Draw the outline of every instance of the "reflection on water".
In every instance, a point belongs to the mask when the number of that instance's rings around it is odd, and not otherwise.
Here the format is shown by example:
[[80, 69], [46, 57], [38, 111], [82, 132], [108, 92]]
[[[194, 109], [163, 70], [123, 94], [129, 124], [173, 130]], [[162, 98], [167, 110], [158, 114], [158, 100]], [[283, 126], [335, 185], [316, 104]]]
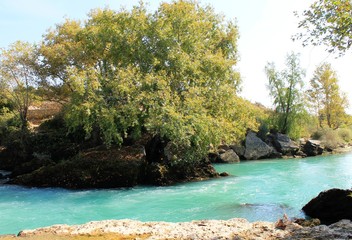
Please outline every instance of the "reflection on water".
[[41, 189], [4, 185], [0, 186], [0, 234], [15, 233], [23, 229], [34, 228], [55, 224], [78, 224], [93, 220], [114, 219], [134, 219], [144, 221], [171, 221], [176, 222], [203, 219], [218, 219], [245, 218], [252, 222], [261, 220], [274, 221], [286, 214], [290, 217], [303, 217], [301, 210], [302, 206], [321, 191], [331, 188], [350, 188], [352, 184], [352, 154], [302, 159], [255, 161], [249, 161], [238, 164], [227, 164], [215, 165], [219, 172], [227, 172], [234, 176], [201, 182], [196, 182], [166, 187], [147, 187], [141, 186], [129, 189], [91, 190], [75, 191], [60, 189]]

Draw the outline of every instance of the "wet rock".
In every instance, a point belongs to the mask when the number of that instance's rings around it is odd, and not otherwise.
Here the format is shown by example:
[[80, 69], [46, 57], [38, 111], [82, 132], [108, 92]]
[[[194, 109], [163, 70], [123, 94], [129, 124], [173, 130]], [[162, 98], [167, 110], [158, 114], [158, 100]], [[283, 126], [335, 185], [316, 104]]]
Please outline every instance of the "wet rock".
[[219, 174], [221, 177], [225, 177], [229, 176], [229, 173], [225, 172], [223, 172]]
[[321, 155], [323, 153], [324, 149], [321, 145], [321, 142], [317, 140], [307, 140], [303, 147], [303, 152], [308, 156], [314, 156]]
[[313, 218], [318, 218], [322, 223], [329, 224], [334, 223], [338, 221], [343, 219], [347, 219], [352, 220], [352, 190], [335, 189], [332, 189], [322, 192], [303, 207], [302, 210], [309, 216]]
[[251, 131], [247, 134], [245, 144], [245, 153], [244, 155], [245, 159], [249, 160], [253, 160], [265, 158], [270, 158], [270, 157], [273, 152], [273, 148], [269, 146], [258, 137], [255, 135], [257, 134]]

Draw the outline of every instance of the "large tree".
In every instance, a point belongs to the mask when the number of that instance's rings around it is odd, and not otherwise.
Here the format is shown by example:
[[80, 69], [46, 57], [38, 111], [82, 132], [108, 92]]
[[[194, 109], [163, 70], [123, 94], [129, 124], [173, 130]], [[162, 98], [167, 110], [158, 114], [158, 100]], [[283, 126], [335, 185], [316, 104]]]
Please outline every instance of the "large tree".
[[346, 96], [340, 92], [337, 75], [335, 71], [332, 69], [331, 65], [327, 63], [322, 63], [315, 71], [313, 77], [310, 81], [310, 88], [308, 91], [308, 96], [314, 106], [317, 115], [318, 115], [320, 127], [324, 127], [324, 123], [330, 128], [335, 129], [339, 127], [344, 123], [346, 119], [346, 115], [345, 110], [348, 104]]
[[287, 55], [286, 60], [286, 69], [281, 71], [277, 71], [274, 63], [267, 63], [265, 69], [267, 77], [269, 81], [268, 87], [274, 102], [277, 119], [276, 125], [278, 130], [282, 133], [288, 134], [292, 137], [297, 137], [299, 133], [297, 133], [299, 114], [303, 112], [302, 103], [302, 97], [301, 90], [303, 86], [303, 82], [304, 70], [301, 68], [298, 54], [292, 53]]
[[304, 45], [326, 45], [329, 52], [337, 52], [341, 54], [345, 53], [352, 46], [352, 2], [349, 0], [317, 0], [311, 5], [309, 9], [304, 11], [302, 15], [303, 17], [299, 24], [299, 28], [303, 29], [303, 31], [295, 36], [295, 38], [302, 39]]
[[66, 110], [66, 119], [72, 131], [83, 126], [88, 138], [92, 134], [102, 138], [106, 144], [121, 144], [128, 134], [137, 135], [143, 130], [162, 135], [172, 141], [181, 149], [179, 158], [190, 159], [200, 159], [205, 153], [211, 143], [218, 144], [222, 141], [235, 141], [241, 139], [248, 128], [256, 128], [255, 115], [246, 102], [237, 96], [240, 79], [239, 73], [235, 69], [238, 59], [237, 49], [238, 29], [234, 22], [227, 22], [210, 7], [202, 7], [198, 2], [181, 0], [162, 4], [154, 14], [148, 13], [143, 5], [136, 6], [131, 11], [123, 10], [97, 9], [92, 11], [84, 24], [74, 21], [68, 20], [47, 33], [40, 50], [44, 84], [56, 84], [73, 90]]

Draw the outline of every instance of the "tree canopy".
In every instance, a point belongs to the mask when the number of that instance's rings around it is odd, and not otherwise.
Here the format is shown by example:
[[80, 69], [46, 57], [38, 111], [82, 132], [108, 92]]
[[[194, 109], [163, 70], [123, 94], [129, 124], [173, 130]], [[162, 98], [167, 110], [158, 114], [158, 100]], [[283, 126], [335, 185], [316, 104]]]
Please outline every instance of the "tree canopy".
[[301, 68], [299, 60], [299, 54], [292, 53], [287, 55], [286, 60], [286, 69], [281, 71], [277, 71], [274, 63], [267, 63], [265, 70], [269, 81], [268, 88], [273, 99], [277, 116], [276, 126], [278, 131], [282, 133], [288, 134], [295, 139], [299, 136], [299, 131], [298, 133], [300, 114], [304, 110], [303, 105], [303, 97], [301, 93], [301, 89], [303, 86], [303, 82], [304, 70]]
[[319, 121], [320, 127], [322, 127], [326, 124], [330, 128], [336, 129], [342, 125], [346, 120], [346, 115], [345, 110], [348, 105], [347, 97], [340, 91], [338, 84], [338, 80], [336, 72], [332, 69], [331, 65], [327, 63], [322, 63], [315, 71], [313, 77], [310, 81], [310, 87], [308, 91], [308, 96], [312, 103], [318, 117]]
[[72, 132], [83, 128], [88, 139], [94, 136], [103, 141], [106, 145], [121, 144], [127, 136], [140, 136], [143, 131], [160, 135], [172, 141], [180, 149], [178, 159], [200, 159], [206, 152], [211, 144], [217, 145], [222, 142], [234, 142], [242, 139], [248, 128], [256, 129], [257, 125], [256, 117], [258, 110], [237, 95], [240, 83], [240, 75], [235, 68], [238, 61], [237, 42], [239, 36], [237, 25], [231, 21], [227, 21], [208, 6], [204, 7], [197, 2], [180, 0], [169, 3], [162, 3], [154, 13], [148, 13], [142, 2], [130, 11], [124, 9], [116, 11], [107, 8], [92, 10], [84, 22], [67, 19], [45, 34], [42, 42], [36, 51], [38, 58], [37, 72], [41, 87], [47, 95], [65, 101], [65, 118], [68, 126]]
[[346, 52], [352, 46], [352, 4], [350, 0], [317, 0], [311, 5], [309, 9], [304, 11], [302, 14], [303, 19], [300, 21], [299, 26], [303, 31], [295, 36], [295, 38], [302, 39], [304, 46], [311, 44], [314, 45], [326, 45], [328, 52], [338, 52], [340, 55]]

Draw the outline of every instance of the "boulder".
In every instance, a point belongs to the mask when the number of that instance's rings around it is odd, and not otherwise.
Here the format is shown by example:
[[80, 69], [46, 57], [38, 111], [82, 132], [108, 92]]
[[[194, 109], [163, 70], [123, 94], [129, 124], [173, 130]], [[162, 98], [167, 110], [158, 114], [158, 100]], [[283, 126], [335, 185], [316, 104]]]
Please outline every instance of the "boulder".
[[245, 153], [245, 146], [241, 145], [230, 145], [230, 148], [238, 155], [240, 159], [245, 159], [244, 155]]
[[234, 150], [230, 149], [219, 155], [219, 159], [220, 163], [233, 163], [240, 162], [240, 158], [239, 157], [235, 152]]
[[245, 146], [245, 153], [244, 155], [245, 159], [249, 160], [253, 160], [265, 158], [269, 158], [273, 152], [273, 148], [269, 146], [258, 137], [257, 137], [255, 132], [249, 131], [246, 137]]
[[347, 219], [352, 220], [352, 190], [335, 189], [331, 189], [321, 193], [302, 208], [306, 215], [312, 218], [318, 218], [321, 222], [325, 224], [329, 224], [337, 222], [343, 219]]
[[303, 147], [303, 152], [308, 156], [314, 156], [321, 155], [323, 153], [324, 149], [321, 145], [321, 142], [317, 140], [307, 140]]
[[298, 152], [299, 148], [299, 146], [286, 135], [284, 134], [278, 133], [274, 133], [276, 134], [270, 134], [268, 138], [270, 139], [273, 145], [276, 149], [276, 150], [284, 155], [290, 155], [290, 156], [294, 155]]

